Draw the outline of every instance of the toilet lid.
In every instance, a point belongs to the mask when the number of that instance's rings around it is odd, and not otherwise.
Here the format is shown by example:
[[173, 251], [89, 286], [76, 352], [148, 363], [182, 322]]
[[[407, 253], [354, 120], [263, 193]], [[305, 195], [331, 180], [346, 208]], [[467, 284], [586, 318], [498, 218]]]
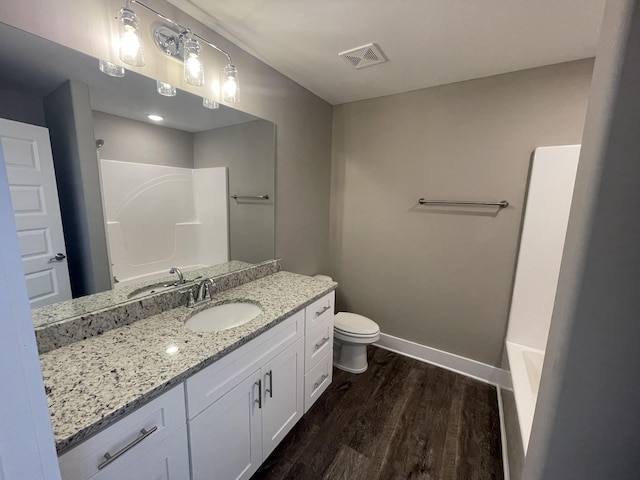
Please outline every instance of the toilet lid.
[[374, 335], [379, 333], [379, 326], [373, 321], [366, 317], [357, 314], [344, 312], [338, 312], [334, 318], [334, 327], [339, 330], [348, 334], [349, 333], [360, 335]]

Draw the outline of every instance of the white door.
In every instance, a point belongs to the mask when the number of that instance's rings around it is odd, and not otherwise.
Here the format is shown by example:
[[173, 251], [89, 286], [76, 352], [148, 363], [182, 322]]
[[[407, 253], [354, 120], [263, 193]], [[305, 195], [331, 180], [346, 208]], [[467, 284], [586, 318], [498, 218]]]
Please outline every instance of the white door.
[[64, 239], [49, 134], [47, 128], [0, 119], [0, 142], [4, 155], [4, 162], [8, 177], [23, 267], [31, 307], [37, 307], [70, 299], [71, 292]]
[[262, 463], [261, 406], [264, 399], [261, 395], [260, 372], [256, 371], [234, 387], [227, 393], [190, 421], [190, 436], [192, 463], [192, 480], [248, 480]]
[[[0, 379], [3, 391], [0, 402], [0, 479], [59, 480], [60, 476], [41, 371], [25, 286], [21, 281], [22, 274], [8, 185], [4, 169], [0, 167], [0, 311], [2, 315], [0, 322]], [[0, 163], [3, 153], [0, 149]]]
[[303, 415], [304, 401], [303, 395], [304, 391], [303, 385], [304, 377], [304, 339], [300, 339], [277, 356], [262, 368], [262, 380], [264, 387], [262, 417], [263, 446], [262, 448], [263, 458], [267, 458], [270, 454]]

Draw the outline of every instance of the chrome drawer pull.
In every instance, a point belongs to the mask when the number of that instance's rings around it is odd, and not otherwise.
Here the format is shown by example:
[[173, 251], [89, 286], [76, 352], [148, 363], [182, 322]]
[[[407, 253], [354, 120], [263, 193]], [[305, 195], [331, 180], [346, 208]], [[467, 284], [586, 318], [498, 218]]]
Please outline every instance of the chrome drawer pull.
[[262, 380], [260, 379], [253, 384], [258, 387], [258, 399], [255, 399], [253, 403], [257, 403], [259, 408], [261, 409], [262, 407]]
[[328, 337], [324, 337], [321, 341], [315, 344], [315, 349], [313, 350], [318, 350], [330, 340], [330, 338]]
[[316, 389], [323, 384], [326, 379], [328, 379], [328, 374], [324, 374], [319, 380], [318, 382], [314, 383], [314, 390]]
[[266, 389], [266, 393], [269, 393], [269, 397], [272, 398], [273, 394], [273, 379], [272, 370], [271, 370], [265, 375], [269, 377], [269, 387], [270, 388]]
[[150, 435], [156, 431], [159, 427], [155, 426], [148, 430], [143, 428], [140, 432], [140, 436], [124, 447], [112, 455], [108, 452], [104, 454], [105, 461], [98, 465], [98, 469], [100, 470], [104, 468], [117, 459], [125, 453], [137, 445]]
[[322, 309], [321, 310], [316, 312], [316, 317], [320, 316], [324, 313], [330, 309], [331, 309], [331, 305], [327, 305]]

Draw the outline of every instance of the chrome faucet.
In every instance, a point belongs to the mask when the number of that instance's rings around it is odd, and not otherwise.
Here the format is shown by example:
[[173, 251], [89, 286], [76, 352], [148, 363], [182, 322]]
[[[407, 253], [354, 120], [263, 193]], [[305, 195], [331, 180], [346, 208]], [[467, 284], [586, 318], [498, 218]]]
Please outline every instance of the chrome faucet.
[[214, 287], [216, 286], [214, 281], [210, 278], [206, 278], [200, 282], [198, 287], [197, 296], [194, 297], [194, 290], [192, 289], [189, 290], [189, 297], [187, 305], [188, 308], [194, 308], [207, 302], [211, 301]]
[[175, 284], [175, 285], [182, 284], [186, 282], [183, 275], [181, 271], [178, 267], [171, 267], [170, 271], [168, 272], [171, 274], [177, 274], [178, 278], [178, 280]]

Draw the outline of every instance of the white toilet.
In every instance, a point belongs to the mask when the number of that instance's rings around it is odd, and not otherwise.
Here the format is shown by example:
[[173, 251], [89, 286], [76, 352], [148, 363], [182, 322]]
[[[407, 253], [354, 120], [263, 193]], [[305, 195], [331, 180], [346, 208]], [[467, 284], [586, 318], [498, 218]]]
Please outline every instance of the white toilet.
[[380, 336], [380, 330], [378, 325], [373, 321], [366, 317], [357, 314], [344, 312], [338, 312], [334, 318], [334, 366], [342, 370], [352, 373], [362, 373], [366, 371], [368, 367], [367, 358], [367, 345], [371, 344], [379, 340]]
[[[335, 367], [344, 371], [352, 373], [362, 373], [366, 371], [368, 367], [367, 356], [367, 345], [371, 344], [379, 340], [380, 336], [380, 330], [378, 325], [370, 319], [361, 315], [345, 312], [339, 312], [334, 317], [334, 354], [333, 363]], [[315, 278], [331, 281], [331, 277], [316, 274]]]

